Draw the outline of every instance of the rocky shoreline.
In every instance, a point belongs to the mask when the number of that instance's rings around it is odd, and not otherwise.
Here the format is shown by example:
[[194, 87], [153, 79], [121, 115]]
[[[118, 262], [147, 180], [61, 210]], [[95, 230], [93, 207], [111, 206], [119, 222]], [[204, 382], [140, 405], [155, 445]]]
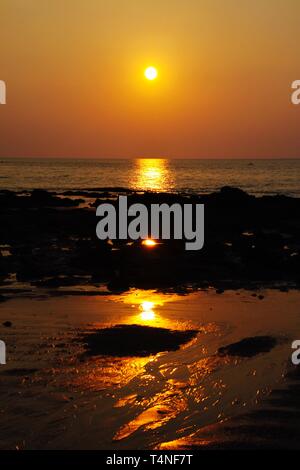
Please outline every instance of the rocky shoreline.
[[[299, 253], [300, 241], [300, 199], [280, 195], [257, 197], [248, 194], [238, 188], [224, 187], [220, 191], [207, 195], [194, 195], [132, 191], [125, 188], [92, 188], [88, 190], [66, 191], [60, 194], [41, 190], [25, 192], [0, 191], [0, 280], [1, 292], [9, 292], [15, 281], [33, 286], [57, 290], [78, 285], [92, 286], [105, 285], [109, 292], [124, 291], [132, 287], [184, 290], [185, 286], [191, 285], [197, 288], [215, 287], [219, 293], [228, 288], [259, 288], [276, 286], [281, 289], [300, 288], [300, 258]], [[115, 203], [119, 194], [126, 194], [130, 203], [140, 202], [147, 206], [153, 203], [200, 203], [205, 205], [205, 243], [202, 251], [186, 252], [182, 242], [177, 240], [160, 243], [153, 249], [148, 249], [139, 242], [123, 241], [113, 243], [97, 239], [95, 231], [96, 223], [95, 209], [101, 202]], [[6, 300], [3, 294], [0, 300]]]

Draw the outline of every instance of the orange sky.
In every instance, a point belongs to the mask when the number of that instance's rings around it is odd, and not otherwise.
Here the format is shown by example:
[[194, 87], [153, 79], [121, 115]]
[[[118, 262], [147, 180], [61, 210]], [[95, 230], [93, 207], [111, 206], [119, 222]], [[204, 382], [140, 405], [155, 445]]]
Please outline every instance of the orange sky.
[[[291, 83], [300, 77], [299, 32], [300, 0], [125, 0], [0, 0], [0, 78], [7, 84], [7, 105], [0, 107], [0, 156], [61, 157], [228, 157], [300, 157], [300, 107], [291, 105]], [[142, 72], [148, 64], [158, 67], [159, 77], [155, 82], [146, 81]]]

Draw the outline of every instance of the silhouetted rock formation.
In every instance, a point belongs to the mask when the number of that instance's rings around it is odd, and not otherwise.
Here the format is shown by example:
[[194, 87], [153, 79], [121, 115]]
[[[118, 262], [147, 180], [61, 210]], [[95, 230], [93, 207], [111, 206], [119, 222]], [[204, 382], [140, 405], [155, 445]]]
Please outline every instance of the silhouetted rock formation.
[[233, 356], [248, 357], [252, 357], [260, 353], [268, 352], [275, 347], [277, 343], [276, 339], [270, 336], [258, 336], [254, 337], [249, 337], [237, 342], [218, 349], [218, 356]]
[[[107, 284], [111, 290], [125, 290], [132, 286], [153, 288], [179, 286], [190, 282], [200, 286], [214, 285], [221, 293], [224, 288], [235, 286], [243, 287], [254, 281], [262, 286], [274, 281], [288, 283], [298, 287], [300, 280], [300, 259], [299, 255], [300, 239], [300, 199], [283, 196], [254, 197], [237, 188], [224, 187], [218, 192], [207, 195], [189, 195], [146, 192], [141, 194], [124, 188], [104, 188], [67, 192], [61, 195], [39, 190], [26, 193], [6, 191], [0, 191], [0, 218], [1, 222], [0, 245], [9, 245], [10, 256], [0, 256], [0, 283], [4, 281], [10, 273], [16, 273], [17, 280], [44, 284], [54, 288], [64, 285], [73, 285], [76, 276], [89, 278], [89, 283], [96, 284], [102, 282]], [[128, 194], [128, 203], [141, 202], [147, 206], [153, 203], [203, 203], [205, 207], [205, 241], [203, 250], [190, 252], [184, 250], [184, 242], [176, 240], [166, 241], [152, 249], [142, 246], [139, 242], [129, 243], [125, 241], [110, 243], [98, 240], [95, 233], [96, 223], [95, 208], [99, 203], [115, 201], [120, 192]], [[80, 194], [81, 199], [68, 199], [67, 194], [75, 198]], [[85, 206], [80, 205], [85, 200]]]

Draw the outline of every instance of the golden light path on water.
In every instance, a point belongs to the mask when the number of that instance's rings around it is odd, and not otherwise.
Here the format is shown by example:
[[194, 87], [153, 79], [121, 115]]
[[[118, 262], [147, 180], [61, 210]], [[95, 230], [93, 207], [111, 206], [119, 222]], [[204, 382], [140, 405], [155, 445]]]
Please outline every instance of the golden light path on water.
[[181, 325], [180, 322], [174, 321], [164, 316], [162, 311], [165, 304], [168, 303], [183, 300], [184, 297], [177, 294], [164, 294], [153, 290], [133, 289], [128, 292], [111, 298], [112, 301], [122, 303], [131, 307], [133, 311], [133, 314], [124, 318], [124, 321], [128, 323], [141, 324], [159, 327], [184, 329], [187, 325], [185, 323]]
[[135, 160], [135, 164], [133, 177], [133, 181], [134, 187], [139, 188], [142, 190], [165, 191], [174, 186], [173, 176], [167, 159], [149, 159], [141, 158]]
[[146, 302], [142, 302], [141, 307], [142, 312], [141, 313], [141, 318], [144, 320], [152, 320], [155, 318], [155, 314], [153, 310], [154, 304], [155, 303], [148, 301], [144, 301]]
[[[105, 322], [96, 324], [99, 328], [110, 325], [114, 323], [120, 324], [139, 325], [176, 330], [184, 330], [193, 327], [193, 324], [184, 318], [178, 318], [178, 315], [170, 314], [170, 310], [166, 307], [171, 303], [177, 304], [182, 301], [186, 300], [186, 296], [180, 295], [173, 293], [162, 293], [155, 290], [132, 289], [127, 292], [109, 297], [105, 300], [102, 298], [94, 298], [89, 306], [90, 312], [93, 307], [95, 316], [98, 309], [102, 309], [105, 303], [105, 311], [110, 312]], [[147, 364], [152, 362], [156, 358], [152, 355], [144, 357], [104, 357], [85, 364], [85, 372], [80, 376], [76, 376], [75, 383], [83, 387], [96, 390], [105, 389], [112, 387], [120, 388], [121, 384], [124, 386], [132, 379], [139, 374], [143, 374]], [[111, 318], [115, 316], [115, 321], [111, 322]]]

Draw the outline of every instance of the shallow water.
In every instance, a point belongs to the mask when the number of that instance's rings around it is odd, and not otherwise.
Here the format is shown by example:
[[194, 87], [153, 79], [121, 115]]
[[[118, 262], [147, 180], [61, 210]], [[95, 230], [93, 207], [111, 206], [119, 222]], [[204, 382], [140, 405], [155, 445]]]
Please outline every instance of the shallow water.
[[[164, 294], [154, 291], [132, 290], [121, 295], [51, 297], [45, 292], [43, 297], [13, 299], [0, 304], [0, 323], [10, 319], [14, 325], [10, 328], [0, 327], [0, 337], [6, 341], [8, 352], [8, 364], [0, 368], [1, 448], [89, 448], [122, 449], [163, 447], [165, 443], [187, 437], [208, 425], [220, 423], [227, 419], [255, 409], [273, 388], [280, 385], [291, 355], [291, 342], [297, 338], [300, 327], [299, 311], [300, 293], [296, 291], [285, 293], [277, 291], [265, 291], [261, 300], [250, 291], [228, 291], [218, 296], [212, 288], [186, 295]], [[152, 356], [124, 358], [83, 357], [84, 348], [78, 337], [81, 333], [93, 329], [120, 323], [149, 325], [177, 329], [195, 328], [199, 330], [197, 338], [176, 351], [160, 353]], [[272, 351], [249, 358], [216, 356], [218, 348], [249, 336], [270, 335], [278, 338], [278, 344]]]

